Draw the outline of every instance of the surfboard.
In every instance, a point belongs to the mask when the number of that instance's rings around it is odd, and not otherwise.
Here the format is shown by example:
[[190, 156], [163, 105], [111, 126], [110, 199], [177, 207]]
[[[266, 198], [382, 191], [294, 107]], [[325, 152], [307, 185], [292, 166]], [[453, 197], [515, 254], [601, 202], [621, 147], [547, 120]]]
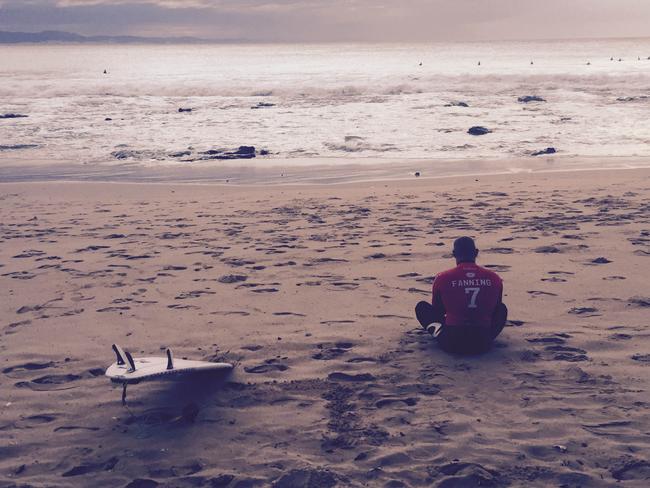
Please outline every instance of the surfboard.
[[133, 358], [129, 352], [123, 350], [120, 346], [113, 344], [112, 348], [118, 360], [107, 368], [105, 374], [112, 382], [122, 384], [124, 388], [123, 395], [123, 403], [125, 403], [127, 385], [170, 377], [199, 373], [216, 372], [226, 372], [233, 369], [233, 365], [229, 363], [218, 363], [202, 361], [179, 359], [174, 359], [171, 349], [167, 349], [165, 357], [153, 357]]

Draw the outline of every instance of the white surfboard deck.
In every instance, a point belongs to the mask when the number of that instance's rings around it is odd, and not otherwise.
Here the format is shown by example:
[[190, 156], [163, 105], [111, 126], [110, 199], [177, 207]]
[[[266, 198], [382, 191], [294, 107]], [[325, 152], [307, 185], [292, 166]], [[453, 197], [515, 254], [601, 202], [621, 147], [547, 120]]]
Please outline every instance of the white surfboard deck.
[[[112, 382], [126, 384], [159, 379], [165, 377], [169, 377], [201, 372], [218, 371], [223, 372], [233, 370], [233, 365], [228, 363], [216, 363], [204, 361], [177, 359], [173, 359], [173, 367], [169, 368], [170, 361], [169, 357], [155, 357], [133, 358], [135, 369], [133, 369], [122, 350], [118, 348], [125, 360], [114, 363], [107, 369], [105, 374]], [[171, 350], [167, 353], [171, 355]]]

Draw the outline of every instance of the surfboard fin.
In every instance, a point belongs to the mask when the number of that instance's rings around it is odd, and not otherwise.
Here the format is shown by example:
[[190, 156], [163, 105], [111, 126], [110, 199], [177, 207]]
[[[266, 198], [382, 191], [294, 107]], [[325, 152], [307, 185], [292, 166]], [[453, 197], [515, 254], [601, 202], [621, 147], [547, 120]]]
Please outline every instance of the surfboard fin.
[[136, 368], [134, 360], [131, 354], [127, 351], [125, 353], [127, 361], [128, 361], [129, 367], [128, 373], [132, 373], [132, 372], [136, 371]]
[[174, 368], [173, 361], [173, 356], [172, 352], [170, 348], [169, 347], [166, 351], [168, 361], [167, 364], [167, 370], [171, 370]]
[[116, 355], [118, 365], [123, 365], [125, 364], [125, 360], [123, 354], [123, 352], [119, 346], [113, 343], [112, 348], [113, 350]]

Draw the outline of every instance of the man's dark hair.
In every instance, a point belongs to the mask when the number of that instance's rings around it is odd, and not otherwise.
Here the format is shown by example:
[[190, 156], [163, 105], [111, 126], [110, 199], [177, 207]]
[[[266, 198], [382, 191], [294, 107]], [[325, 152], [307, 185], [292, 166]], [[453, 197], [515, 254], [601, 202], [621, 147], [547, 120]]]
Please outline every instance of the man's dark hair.
[[478, 254], [478, 251], [472, 238], [465, 236], [459, 238], [455, 240], [453, 247], [453, 256], [460, 262], [474, 262]]

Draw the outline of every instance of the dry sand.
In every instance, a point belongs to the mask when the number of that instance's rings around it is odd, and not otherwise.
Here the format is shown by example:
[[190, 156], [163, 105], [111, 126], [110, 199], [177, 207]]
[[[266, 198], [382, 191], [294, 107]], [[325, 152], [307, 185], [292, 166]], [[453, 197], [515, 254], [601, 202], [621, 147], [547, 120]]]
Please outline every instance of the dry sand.
[[[232, 487], [429, 486], [648, 486], [650, 482], [650, 351], [649, 306], [650, 212], [649, 169], [403, 181], [330, 186], [254, 187], [61, 183], [0, 184], [0, 486]], [[503, 275], [512, 320], [491, 352], [476, 358], [443, 354], [412, 318], [414, 303], [429, 296], [432, 275], [453, 265], [448, 252], [454, 237], [474, 235], [482, 252], [478, 261]], [[120, 405], [120, 392], [102, 374], [114, 359], [109, 346], [115, 341], [137, 355], [161, 355], [169, 345], [178, 357], [237, 362], [235, 373], [224, 379], [198, 378], [184, 382], [162, 381], [129, 387], [129, 408]]]

